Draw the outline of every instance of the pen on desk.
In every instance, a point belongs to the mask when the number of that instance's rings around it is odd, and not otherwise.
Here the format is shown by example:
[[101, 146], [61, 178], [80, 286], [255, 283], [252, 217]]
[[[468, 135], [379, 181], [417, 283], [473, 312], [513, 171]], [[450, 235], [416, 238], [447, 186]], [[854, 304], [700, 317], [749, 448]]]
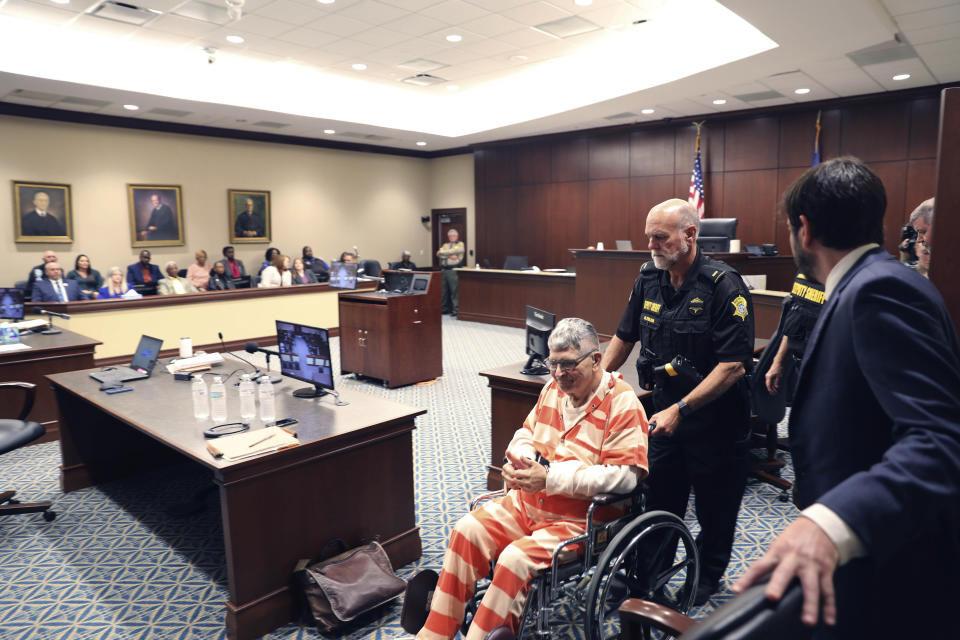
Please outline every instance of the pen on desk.
[[271, 434], [251, 444], [250, 444], [248, 448], [251, 448], [264, 442], [272, 438], [275, 434], [271, 433]]

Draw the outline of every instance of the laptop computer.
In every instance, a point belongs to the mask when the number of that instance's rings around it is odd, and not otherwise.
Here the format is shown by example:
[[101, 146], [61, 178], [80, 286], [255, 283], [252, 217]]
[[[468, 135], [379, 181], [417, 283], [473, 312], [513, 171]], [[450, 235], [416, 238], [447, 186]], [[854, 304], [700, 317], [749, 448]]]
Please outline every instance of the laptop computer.
[[633, 250], [632, 241], [630, 240], [615, 240], [617, 250], [622, 250], [631, 251]]
[[124, 382], [148, 378], [151, 374], [159, 356], [162, 344], [162, 340], [145, 335], [142, 335], [133, 358], [129, 366], [122, 366], [107, 370], [90, 373], [90, 377], [102, 383], [111, 382]]

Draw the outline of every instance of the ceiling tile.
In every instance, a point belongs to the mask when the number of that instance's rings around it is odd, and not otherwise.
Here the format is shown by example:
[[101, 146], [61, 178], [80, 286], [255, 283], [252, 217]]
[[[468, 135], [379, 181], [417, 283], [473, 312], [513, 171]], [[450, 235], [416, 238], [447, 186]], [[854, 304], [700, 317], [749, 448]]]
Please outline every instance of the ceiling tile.
[[447, 24], [440, 21], [421, 14], [410, 14], [402, 18], [382, 25], [382, 26], [389, 29], [414, 36], [421, 36], [444, 28]]
[[447, 0], [423, 10], [420, 13], [451, 25], [457, 25], [489, 15], [490, 12], [472, 4], [468, 4], [460, 0]]
[[317, 48], [333, 42], [339, 39], [338, 37], [318, 30], [302, 27], [282, 34], [279, 38], [284, 41], [311, 48]]
[[903, 14], [913, 13], [930, 9], [941, 7], [951, 3], [951, 0], [883, 0], [883, 4], [887, 7], [888, 11], [894, 16], [899, 16]]
[[[960, 21], [936, 26], [909, 31], [905, 33], [906, 36], [911, 45], [925, 44], [949, 39], [960, 38]], [[960, 56], [960, 49], [957, 49], [957, 55]]]
[[[823, 86], [804, 73], [799, 71], [794, 73], [782, 74], [763, 79], [763, 85], [780, 92], [794, 101], [806, 101], [827, 99], [836, 97], [836, 94]], [[793, 92], [798, 88], [808, 88], [811, 92], [801, 95]]]
[[75, 12], [65, 10], [55, 7], [43, 5], [23, 0], [8, 0], [2, 7], [2, 14], [56, 25], [60, 25], [65, 24], [76, 16]]
[[847, 96], [882, 91], [883, 87], [860, 68], [850, 70], [815, 73], [810, 73], [819, 83], [840, 96]]
[[960, 21], [960, 3], [956, 3], [951, 5], [929, 10], [906, 14], [897, 17], [896, 21], [898, 25], [902, 30], [907, 31]]
[[295, 25], [302, 25], [326, 15], [326, 12], [316, 7], [312, 7], [288, 0], [277, 0], [255, 11], [247, 11], [258, 16], [276, 20]]
[[364, 0], [364, 1], [337, 12], [338, 15], [344, 16], [365, 22], [372, 25], [379, 25], [396, 20], [409, 15], [409, 12], [394, 6], [382, 3], [376, 0]]
[[916, 46], [917, 51], [940, 83], [953, 82], [960, 80], [960, 65], [958, 61], [957, 51], [960, 44], [956, 39]]
[[137, 0], [131, 3], [139, 7], [167, 13], [177, 6], [183, 4], [183, 0]]
[[[158, 31], [154, 31], [144, 28], [139, 28], [128, 40], [128, 42], [156, 46], [161, 46], [167, 48], [182, 47], [188, 45], [194, 38], [191, 36], [182, 36]], [[205, 37], [210, 37], [210, 34], [205, 34]]]
[[166, 15], [153, 20], [144, 26], [145, 29], [160, 31], [190, 37], [197, 37], [219, 29], [219, 25], [195, 20], [172, 15]]
[[247, 49], [276, 56], [295, 58], [309, 51], [309, 47], [262, 36], [250, 35], [244, 45]]
[[458, 26], [486, 37], [493, 37], [504, 34], [510, 33], [522, 28], [523, 25], [514, 21], [496, 14], [489, 14], [489, 15], [473, 20], [464, 23]]
[[497, 39], [520, 47], [529, 47], [554, 42], [556, 39], [532, 28], [527, 27], [520, 30], [498, 36]]
[[380, 0], [380, 1], [405, 10], [413, 12], [417, 12], [430, 6], [440, 3], [443, 0]]
[[478, 54], [484, 57], [503, 55], [516, 51], [517, 47], [501, 41], [493, 39], [484, 39], [462, 48], [467, 52]]
[[352, 57], [357, 59], [351, 60], [351, 64], [355, 62], [364, 62], [360, 59], [368, 53], [376, 49], [376, 46], [350, 39], [342, 39], [323, 47], [324, 51], [348, 57]]
[[393, 45], [411, 39], [410, 35], [380, 27], [376, 27], [354, 35], [352, 39], [372, 45], [378, 48]]
[[116, 21], [108, 20], [86, 15], [79, 15], [71, 25], [82, 31], [100, 35], [107, 37], [124, 37], [132, 34], [140, 30], [140, 27]]
[[536, 25], [568, 17], [573, 14], [547, 2], [539, 1], [541, 2], [534, 2], [503, 11], [502, 15], [529, 26]]
[[342, 37], [348, 37], [372, 27], [373, 25], [368, 23], [335, 13], [324, 16], [303, 26], [321, 30]]
[[609, 27], [617, 25], [630, 25], [633, 21], [647, 17], [648, 13], [634, 7], [625, 3], [617, 3], [595, 9], [579, 12], [580, 16], [594, 23], [604, 27]]
[[235, 29], [240, 32], [270, 37], [276, 37], [281, 34], [291, 30], [291, 25], [287, 23], [272, 19], [255, 15], [245, 15], [242, 19], [231, 24]]

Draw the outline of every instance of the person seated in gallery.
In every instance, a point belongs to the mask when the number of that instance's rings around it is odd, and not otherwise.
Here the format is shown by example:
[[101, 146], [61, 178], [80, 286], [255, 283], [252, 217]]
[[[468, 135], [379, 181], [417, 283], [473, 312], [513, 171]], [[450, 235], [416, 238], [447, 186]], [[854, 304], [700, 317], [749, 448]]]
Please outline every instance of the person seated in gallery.
[[207, 262], [208, 257], [205, 250], [201, 249], [195, 252], [195, 262], [188, 267], [186, 275], [187, 280], [199, 291], [205, 291], [210, 277], [211, 270]]
[[126, 280], [131, 286], [155, 283], [157, 283], [164, 278], [157, 266], [151, 263], [151, 252], [145, 249], [140, 252], [138, 262], [132, 264], [127, 267]]
[[222, 251], [224, 257], [224, 261], [226, 272], [230, 278], [236, 279], [247, 275], [244, 264], [241, 259], [235, 259], [235, 250], [233, 246], [225, 246]]
[[81, 291], [87, 299], [93, 299], [97, 298], [99, 294], [99, 290], [103, 284], [103, 278], [99, 272], [91, 267], [91, 263], [89, 258], [86, 254], [81, 254], [76, 257], [74, 269], [67, 273], [66, 280], [72, 280], [77, 283]]
[[295, 285], [300, 284], [308, 284], [317, 283], [317, 278], [313, 271], [306, 267], [303, 258], [298, 257], [294, 259], [291, 274], [291, 283]]
[[211, 272], [205, 289], [209, 291], [232, 290], [236, 288], [234, 281], [227, 272], [225, 262], [222, 260], [215, 263]]
[[33, 286], [31, 301], [36, 303], [51, 302], [68, 302], [86, 299], [75, 281], [63, 279], [63, 271], [58, 262], [49, 262], [44, 266], [45, 278], [36, 281]]
[[[492, 582], [474, 616], [466, 640], [480, 640], [497, 627], [505, 625], [515, 633], [528, 591], [527, 581], [551, 562], [554, 549], [563, 541], [585, 533], [587, 511], [597, 493], [631, 493], [648, 474], [647, 443], [648, 423], [633, 387], [616, 373], [606, 372], [602, 367], [598, 336], [592, 324], [580, 318], [566, 318], [558, 322], [548, 341], [551, 378], [541, 391], [538, 400], [507, 447], [503, 473], [507, 495], [488, 501], [459, 520], [453, 530], [426, 619], [416, 638], [423, 640], [452, 639], [459, 631], [476, 581], [488, 574], [490, 563], [495, 562]], [[403, 628], [419, 627], [427, 608], [427, 594], [417, 589], [419, 575], [409, 582]], [[620, 516], [622, 508], [610, 504], [594, 512], [594, 517], [604, 521]]]
[[[118, 266], [112, 266], [109, 270], [104, 286], [99, 289], [98, 295], [98, 299], [115, 299], [132, 296], [128, 292], [133, 291], [132, 287], [125, 281], [123, 270]], [[140, 297], [138, 293], [136, 297]]]
[[345, 251], [341, 253], [339, 261], [343, 263], [357, 263], [357, 256], [353, 253], [349, 251]]
[[311, 246], [304, 246], [302, 249], [302, 257], [305, 267], [315, 272], [329, 272], [329, 266], [321, 257], [315, 257]]
[[28, 294], [32, 293], [33, 286], [37, 280], [45, 278], [45, 273], [44, 268], [47, 263], [52, 262], [58, 262], [57, 254], [52, 250], [45, 250], [42, 255], [42, 262], [31, 269], [28, 275], [27, 283], [23, 293]]
[[262, 288], [271, 288], [291, 285], [291, 279], [292, 275], [290, 269], [291, 264], [289, 256], [276, 253], [272, 259], [272, 264], [264, 269], [261, 274], [261, 278], [258, 286]]
[[178, 276], [178, 268], [177, 263], [173, 261], [169, 261], [165, 266], [166, 276], [158, 284], [158, 293], [162, 295], [166, 295], [190, 293], [196, 293], [197, 289], [186, 277], [182, 278]]
[[416, 264], [411, 261], [411, 252], [408, 250], [403, 250], [401, 261], [389, 263], [389, 268], [396, 270], [398, 269], [413, 270], [417, 269]]
[[280, 254], [279, 249], [273, 247], [269, 247], [265, 252], [265, 259], [261, 265], [258, 274], [262, 275], [263, 271], [267, 268], [273, 265], [273, 257]]

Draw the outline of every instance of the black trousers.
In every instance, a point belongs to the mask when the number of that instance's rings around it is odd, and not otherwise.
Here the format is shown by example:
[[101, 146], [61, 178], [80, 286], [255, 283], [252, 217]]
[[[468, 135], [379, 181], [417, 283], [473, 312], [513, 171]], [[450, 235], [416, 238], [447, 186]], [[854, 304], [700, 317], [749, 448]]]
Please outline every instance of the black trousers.
[[[695, 491], [695, 509], [701, 530], [697, 540], [701, 560], [700, 583], [712, 586], [719, 582], [727, 567], [731, 553], [739, 510], [747, 476], [747, 457], [745, 410], [720, 422], [698, 420], [696, 414], [685, 419], [672, 436], [657, 436], [650, 439], [649, 450], [650, 474], [648, 478], [647, 510], [665, 510], [684, 518], [691, 488]], [[673, 559], [677, 540], [666, 544], [656, 561], [659, 570], [665, 569]], [[711, 404], [704, 412], [717, 411]]]

